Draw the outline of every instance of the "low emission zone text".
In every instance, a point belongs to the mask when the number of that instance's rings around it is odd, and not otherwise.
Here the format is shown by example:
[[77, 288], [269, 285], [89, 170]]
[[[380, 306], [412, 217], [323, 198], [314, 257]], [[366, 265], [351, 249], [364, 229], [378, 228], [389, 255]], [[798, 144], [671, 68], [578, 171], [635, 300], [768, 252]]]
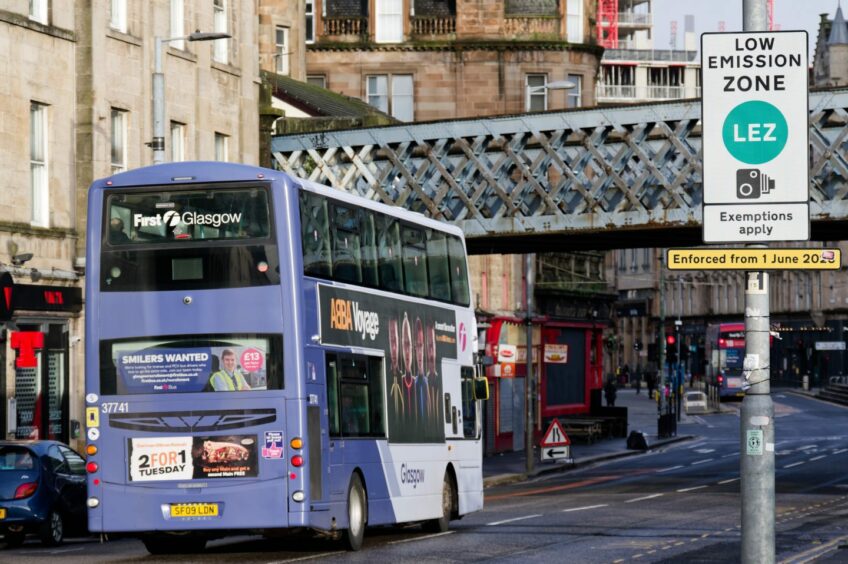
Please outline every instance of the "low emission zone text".
[[667, 254], [667, 266], [669, 270], [831, 270], [839, 270], [841, 266], [841, 249], [800, 249], [796, 248], [770, 249], [731, 248], [711, 249], [696, 248], [698, 249], [668, 249]]

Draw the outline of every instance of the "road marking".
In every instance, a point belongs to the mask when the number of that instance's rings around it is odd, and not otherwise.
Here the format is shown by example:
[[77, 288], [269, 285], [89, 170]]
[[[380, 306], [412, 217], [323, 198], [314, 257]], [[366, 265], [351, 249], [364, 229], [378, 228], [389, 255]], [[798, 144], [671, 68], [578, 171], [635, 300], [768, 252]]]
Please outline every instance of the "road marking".
[[710, 459], [706, 459], [698, 461], [691, 463], [692, 466], [697, 465], [713, 461], [715, 459], [711, 458]]
[[840, 449], [833, 452], [834, 455], [839, 454], [841, 454], [845, 452], [848, 452], [848, 449]]
[[637, 498], [625, 501], [625, 503], [631, 503], [659, 497], [663, 496], [665, 494], [659, 493], [655, 494], [654, 494]]
[[711, 453], [715, 451], [715, 449], [705, 448], [701, 448], [703, 449], [696, 449], [695, 452], [697, 452], [701, 454], [707, 454]]
[[798, 554], [792, 556], [781, 561], [781, 564], [806, 564], [814, 561], [832, 551], [837, 550], [842, 543], [848, 540], [848, 536], [844, 536], [832, 540], [824, 544], [812, 548]]
[[592, 485], [620, 478], [622, 476], [601, 476], [599, 477], [563, 485], [550, 487], [519, 491], [514, 493], [491, 496], [485, 496], [485, 501], [491, 501], [522, 496], [526, 496], [543, 493], [547, 493], [577, 488], [585, 486]]
[[817, 448], [819, 446], [816, 444], [811, 444], [813, 445], [808, 445], [800, 447], [799, 448], [798, 450], [805, 450]]
[[84, 550], [85, 547], [79, 547], [75, 548], [69, 548], [57, 550], [50, 551], [50, 554], [61, 554], [71, 552], [80, 551]]
[[819, 460], [825, 458], [826, 458], [827, 455], [819, 455], [821, 456], [814, 457], [809, 460], [810, 462]]
[[[411, 542], [430, 539], [447, 535], [457, 532], [453, 530], [444, 532], [421, 536], [417, 536], [412, 538], [404, 539], [393, 541], [388, 542], [387, 544], [398, 544]], [[338, 553], [332, 553], [335, 554], [340, 554]]]
[[513, 522], [524, 520], [542, 516], [542, 514], [533, 514], [535, 515], [524, 516], [495, 522], [487, 523], [487, 526], [493, 526], [500, 525]]
[[736, 478], [730, 479], [718, 482], [718, 484], [722, 485], [734, 482], [740, 480], [740, 478], [738, 477]]
[[702, 486], [697, 486], [693, 487], [680, 489], [676, 490], [677, 493], [683, 493], [700, 489], [706, 488], [709, 486], [707, 485], [700, 485]]
[[725, 458], [737, 456], [739, 455], [739, 452], [736, 452], [722, 456], [722, 458]]
[[292, 562], [297, 562], [310, 560], [332, 556], [346, 553], [346, 551], [334, 551], [336, 552], [323, 553], [289, 559], [283, 560], [272, 561], [267, 564], [282, 564]]
[[657, 471], [657, 473], [661, 473], [678, 469], [683, 468], [683, 466], [681, 465], [676, 465], [676, 466], [665, 468]]
[[784, 469], [793, 467], [805, 464], [805, 461], [802, 461], [783, 466]]
[[592, 509], [606, 507], [609, 505], [607, 504], [597, 504], [599, 505], [586, 506], [582, 507], [572, 508], [562, 510], [562, 512], [572, 512]]

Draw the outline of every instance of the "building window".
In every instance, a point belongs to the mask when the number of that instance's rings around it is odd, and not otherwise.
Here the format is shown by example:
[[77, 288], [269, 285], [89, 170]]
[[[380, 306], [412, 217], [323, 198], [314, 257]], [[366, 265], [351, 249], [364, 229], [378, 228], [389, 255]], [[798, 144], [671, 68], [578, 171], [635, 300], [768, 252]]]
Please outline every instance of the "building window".
[[229, 136], [221, 133], [215, 132], [215, 161], [228, 162], [228, 142]]
[[566, 28], [567, 40], [571, 43], [584, 43], [583, 17], [583, 0], [567, 0]]
[[126, 145], [127, 137], [127, 112], [125, 111], [113, 108], [111, 111], [111, 169], [113, 174], [125, 171], [127, 167], [127, 149]]
[[582, 106], [582, 75], [569, 74], [566, 79], [576, 85], [566, 91], [567, 102], [566, 107], [569, 108], [576, 108]]
[[322, 88], [326, 88], [326, 77], [323, 75], [307, 75], [307, 83], [312, 85], [321, 87]]
[[185, 160], [185, 132], [186, 128], [185, 124], [175, 122], [171, 122], [170, 127], [170, 149], [171, 153], [170, 158], [170, 162], [179, 162]]
[[47, 16], [47, 0], [29, 0], [29, 19], [45, 25], [48, 23]]
[[47, 161], [47, 105], [32, 102], [30, 112], [30, 153], [32, 210], [31, 221], [34, 226], [49, 227], [49, 195]]
[[111, 0], [110, 28], [125, 33], [127, 32], [127, 4], [126, 0]]
[[398, 43], [403, 41], [403, 0], [376, 0], [376, 29], [375, 38], [378, 43]]
[[305, 42], [308, 44], [314, 43], [315, 39], [315, 27], [314, 0], [306, 0], [305, 13]]
[[[185, 34], [184, 7], [184, 0], [170, 0], [170, 37], [183, 37]], [[171, 46], [177, 49], [184, 50], [185, 48], [185, 41], [181, 39], [170, 42]]]
[[538, 111], [543, 111], [547, 109], [547, 90], [545, 87], [547, 83], [547, 75], [526, 75], [526, 98], [525, 111], [531, 112]]
[[[213, 6], [214, 32], [219, 33], [228, 33], [227, 10], [227, 5], [226, 0], [213, 0]], [[219, 39], [214, 41], [214, 52], [213, 57], [215, 61], [224, 64], [228, 63], [228, 39]]]
[[414, 121], [414, 85], [412, 75], [372, 75], [367, 77], [366, 84], [366, 97], [369, 104], [388, 114], [402, 121]]
[[289, 45], [289, 28], [282, 26], [276, 26], [275, 53], [275, 73], [288, 76], [290, 72], [289, 63], [290, 52]]

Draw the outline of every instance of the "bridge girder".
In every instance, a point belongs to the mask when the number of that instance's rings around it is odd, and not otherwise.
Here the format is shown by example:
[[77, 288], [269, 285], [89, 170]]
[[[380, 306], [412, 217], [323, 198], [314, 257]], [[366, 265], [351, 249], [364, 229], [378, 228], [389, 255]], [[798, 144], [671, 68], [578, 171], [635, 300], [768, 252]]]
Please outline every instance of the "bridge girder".
[[[388, 204], [401, 206], [460, 226], [465, 231], [470, 252], [500, 253], [533, 251], [701, 245], [702, 163], [699, 99], [676, 102], [585, 109], [280, 136], [271, 141], [276, 166], [289, 173]], [[848, 138], [848, 88], [817, 91], [810, 94], [810, 152], [807, 160], [799, 155], [799, 166], [810, 166], [812, 236], [818, 240], [840, 240], [848, 223]]]

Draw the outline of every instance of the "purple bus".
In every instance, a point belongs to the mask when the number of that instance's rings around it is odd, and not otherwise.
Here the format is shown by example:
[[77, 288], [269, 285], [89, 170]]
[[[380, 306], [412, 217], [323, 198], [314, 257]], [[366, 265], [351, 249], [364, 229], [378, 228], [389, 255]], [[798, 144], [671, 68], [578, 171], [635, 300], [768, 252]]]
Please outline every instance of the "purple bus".
[[450, 520], [483, 507], [480, 401], [489, 397], [485, 380], [475, 372], [476, 326], [470, 295], [464, 239], [455, 227], [267, 169], [216, 162], [182, 162], [139, 169], [96, 181], [89, 190], [86, 303], [86, 414], [89, 530], [138, 535], [151, 553], [200, 552], [211, 537], [303, 527], [336, 533], [352, 551], [360, 548], [366, 527], [418, 521], [434, 532], [447, 530]]

